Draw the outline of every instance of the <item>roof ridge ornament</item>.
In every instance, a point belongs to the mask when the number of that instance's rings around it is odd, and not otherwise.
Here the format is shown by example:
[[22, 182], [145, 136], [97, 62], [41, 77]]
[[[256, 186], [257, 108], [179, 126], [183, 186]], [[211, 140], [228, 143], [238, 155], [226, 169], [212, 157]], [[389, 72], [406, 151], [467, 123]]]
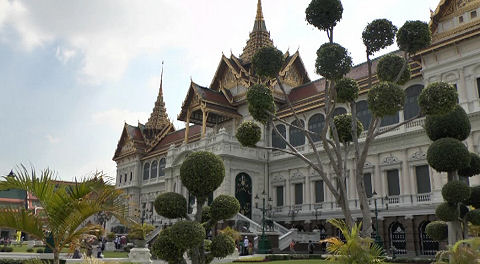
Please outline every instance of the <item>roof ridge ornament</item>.
[[156, 130], [160, 130], [167, 126], [171, 124], [171, 122], [167, 114], [165, 105], [163, 97], [163, 69], [164, 63], [162, 60], [161, 81], [160, 79], [159, 91], [154, 107], [150, 116], [148, 120], [145, 125], [147, 128]]
[[273, 42], [270, 37], [270, 32], [267, 30], [263, 13], [261, 0], [258, 0], [257, 5], [257, 10], [253, 28], [246, 45], [243, 50], [243, 53], [239, 56], [243, 63], [249, 63], [256, 51], [264, 47], [273, 47]]

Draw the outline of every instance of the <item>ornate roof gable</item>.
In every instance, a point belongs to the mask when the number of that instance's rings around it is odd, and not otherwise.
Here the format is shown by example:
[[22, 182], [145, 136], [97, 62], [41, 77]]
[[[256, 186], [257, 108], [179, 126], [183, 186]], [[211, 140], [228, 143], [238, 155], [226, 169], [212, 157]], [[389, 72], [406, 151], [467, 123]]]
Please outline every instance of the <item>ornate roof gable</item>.
[[113, 160], [117, 160], [123, 157], [131, 155], [136, 153], [140, 149], [143, 144], [144, 146], [143, 138], [140, 131], [136, 131], [139, 129], [137, 127], [131, 126], [126, 123], [125, 122], [120, 139], [117, 145], [117, 148], [114, 155]]
[[[475, 29], [475, 26], [480, 25], [480, 20], [478, 16], [473, 18], [472, 17], [468, 18], [463, 15], [480, 7], [480, 0], [441, 0], [435, 11], [431, 13], [431, 19], [429, 24], [432, 35], [433, 42], [435, 42], [457, 36], [461, 33]], [[440, 25], [444, 23], [443, 27]]]

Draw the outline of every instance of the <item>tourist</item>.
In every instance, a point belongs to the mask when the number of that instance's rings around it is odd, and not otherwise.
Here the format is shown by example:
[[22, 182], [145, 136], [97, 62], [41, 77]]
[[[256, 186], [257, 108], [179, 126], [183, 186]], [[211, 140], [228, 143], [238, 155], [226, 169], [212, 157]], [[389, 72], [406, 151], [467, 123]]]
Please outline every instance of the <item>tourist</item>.
[[243, 248], [243, 253], [244, 255], [248, 255], [248, 251], [249, 241], [247, 236], [244, 237]]
[[308, 244], [308, 252], [309, 254], [313, 254], [314, 252], [314, 243], [310, 240]]
[[296, 253], [295, 250], [295, 240], [292, 240], [290, 243], [289, 248], [290, 246], [290, 253], [294, 254]]

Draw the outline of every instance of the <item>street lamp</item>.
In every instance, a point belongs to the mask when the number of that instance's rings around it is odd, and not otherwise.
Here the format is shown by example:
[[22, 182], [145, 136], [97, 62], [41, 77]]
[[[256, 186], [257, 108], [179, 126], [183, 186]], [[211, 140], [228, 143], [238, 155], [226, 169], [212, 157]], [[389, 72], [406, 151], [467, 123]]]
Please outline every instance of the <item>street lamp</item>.
[[376, 232], [375, 239], [375, 243], [381, 247], [383, 247], [383, 243], [381, 238], [379, 234], [379, 229], [378, 216], [377, 199], [377, 194], [375, 190], [374, 190], [372, 194], [372, 195], [374, 198], [375, 213], [376, 227], [375, 234]]
[[[266, 209], [266, 193], [264, 189], [261, 194], [262, 196], [262, 209], [260, 209], [262, 212], [262, 232], [258, 245], [258, 253], [262, 254], [266, 254], [270, 252], [271, 250], [271, 246], [270, 242], [266, 236], [265, 233], [265, 214], [268, 209]], [[259, 200], [258, 193], [255, 197], [255, 200]]]
[[[322, 212], [321, 213], [320, 208], [316, 207], [315, 207], [313, 212], [312, 213], [313, 216], [315, 216], [315, 224], [317, 227], [319, 231], [320, 231], [319, 227], [318, 222], [318, 216], [321, 216]], [[320, 240], [322, 240], [321, 235], [322, 237], [322, 233], [320, 232], [320, 236]]]

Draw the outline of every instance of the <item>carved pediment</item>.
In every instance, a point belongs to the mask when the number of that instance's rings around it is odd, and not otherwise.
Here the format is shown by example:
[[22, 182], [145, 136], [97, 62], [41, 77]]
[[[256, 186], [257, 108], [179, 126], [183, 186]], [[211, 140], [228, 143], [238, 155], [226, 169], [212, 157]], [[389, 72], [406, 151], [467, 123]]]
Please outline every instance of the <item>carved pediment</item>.
[[414, 153], [410, 156], [410, 160], [412, 161], [419, 160], [425, 160], [427, 156], [426, 153], [420, 150], [421, 151], [418, 151]]
[[396, 164], [400, 162], [400, 161], [396, 156], [390, 155], [392, 156], [385, 157], [382, 162], [383, 165], [387, 165]]
[[127, 140], [121, 148], [120, 153], [120, 155], [122, 155], [135, 151], [135, 149], [134, 144], [132, 140]]

